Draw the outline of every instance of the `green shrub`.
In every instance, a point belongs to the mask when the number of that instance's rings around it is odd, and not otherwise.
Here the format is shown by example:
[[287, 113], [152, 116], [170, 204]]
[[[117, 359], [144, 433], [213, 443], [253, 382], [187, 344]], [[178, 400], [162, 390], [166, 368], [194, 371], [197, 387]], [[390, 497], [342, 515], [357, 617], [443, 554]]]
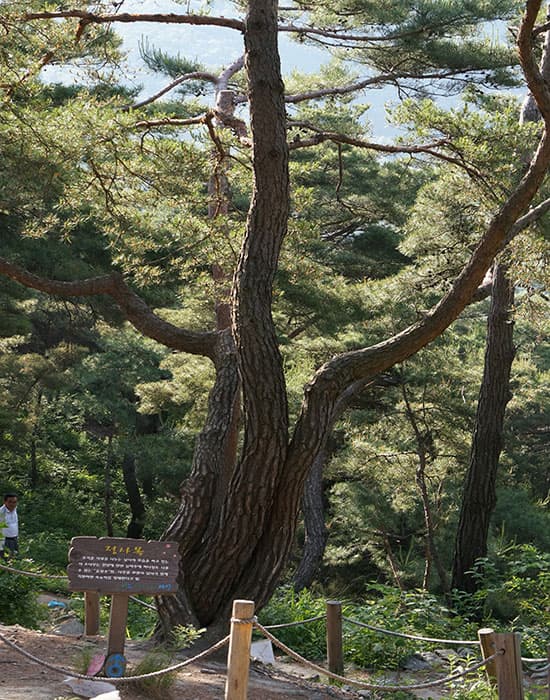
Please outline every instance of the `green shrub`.
[[[28, 628], [35, 629], [39, 627], [43, 614], [43, 608], [38, 602], [37, 594], [40, 589], [39, 579], [25, 575], [17, 574], [0, 569], [0, 621], [7, 626], [17, 624]], [[16, 566], [26, 568], [25, 560], [18, 560]]]
[[[136, 681], [132, 681], [127, 684], [127, 687], [132, 687], [141, 693], [152, 699], [165, 700], [167, 697], [170, 689], [176, 679], [176, 675], [173, 671], [172, 673], [166, 673]], [[137, 664], [125, 673], [133, 676], [146, 675], [166, 668], [171, 665], [172, 659], [170, 655], [162, 652], [156, 652], [147, 655]]]
[[474, 595], [455, 592], [456, 607], [466, 616], [482, 618], [487, 626], [500, 627], [504, 631], [516, 631], [521, 633], [523, 655], [530, 657], [546, 657], [550, 622], [550, 554], [542, 552], [532, 545], [521, 544], [503, 547], [490, 558], [479, 560], [474, 571], [479, 587]]
[[[297, 594], [291, 587], [283, 587], [276, 592], [267, 607], [262, 610], [259, 619], [263, 626], [294, 622], [325, 615], [326, 611], [326, 602], [321, 598], [315, 598], [311, 592], [306, 589]], [[326, 655], [326, 628], [325, 619], [297, 626], [273, 630], [274, 635], [289, 647], [311, 660], [323, 659]]]
[[[423, 592], [404, 592], [385, 586], [373, 586], [369, 591], [369, 599], [360, 604], [342, 601], [343, 617], [369, 626], [397, 632], [439, 638], [477, 640], [477, 627], [451, 612], [434, 596]], [[345, 661], [367, 669], [397, 669], [406, 658], [421, 649], [431, 649], [435, 645], [386, 634], [344, 621], [343, 628], [343, 644]], [[311, 592], [303, 591], [297, 594], [287, 587], [279, 590], [260, 615], [260, 621], [265, 626], [297, 621], [326, 614], [326, 601], [321, 598], [315, 598]], [[326, 655], [326, 625], [324, 619], [313, 623], [274, 630], [275, 637], [308, 659], [324, 659]]]
[[70, 543], [70, 539], [64, 531], [60, 530], [52, 530], [48, 532], [42, 532], [32, 535], [27, 535], [24, 540], [24, 548], [29, 557], [47, 567], [49, 566], [61, 570], [66, 568], [68, 561], [68, 552]]
[[[133, 598], [141, 599], [138, 597], [132, 597], [129, 601], [128, 615], [127, 620], [127, 630], [128, 636], [132, 639], [146, 639], [151, 636], [155, 628], [158, 618], [157, 613], [155, 608], [147, 607], [136, 602]], [[146, 605], [152, 605], [151, 598]]]

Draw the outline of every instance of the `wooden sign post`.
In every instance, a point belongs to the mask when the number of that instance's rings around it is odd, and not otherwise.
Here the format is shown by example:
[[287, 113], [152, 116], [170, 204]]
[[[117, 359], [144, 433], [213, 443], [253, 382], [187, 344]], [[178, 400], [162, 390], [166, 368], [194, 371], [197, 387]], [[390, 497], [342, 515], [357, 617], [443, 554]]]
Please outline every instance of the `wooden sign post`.
[[121, 538], [74, 537], [71, 541], [68, 570], [69, 590], [100, 594], [108, 594], [112, 596], [111, 604], [107, 658], [105, 668], [108, 676], [111, 669], [111, 677], [123, 675], [125, 663], [123, 658], [129, 596], [135, 594], [162, 595], [177, 593], [177, 576], [179, 569], [179, 555], [177, 543]]

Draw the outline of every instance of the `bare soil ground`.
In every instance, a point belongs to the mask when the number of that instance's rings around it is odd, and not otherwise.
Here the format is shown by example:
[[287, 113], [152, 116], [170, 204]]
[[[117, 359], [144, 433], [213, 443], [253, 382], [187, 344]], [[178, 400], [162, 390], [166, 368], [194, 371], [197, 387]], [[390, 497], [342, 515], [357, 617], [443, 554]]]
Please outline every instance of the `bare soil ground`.
[[[65, 673], [54, 671], [28, 658], [4, 643], [0, 643], [0, 700], [68, 700], [78, 697], [68, 685], [64, 683]], [[8, 627], [0, 625], [0, 634], [37, 658], [59, 668], [83, 674], [82, 663], [94, 650], [105, 651], [105, 638], [79, 638], [50, 633], [42, 633], [15, 626]], [[226, 678], [226, 667], [224, 663], [207, 659], [199, 664], [187, 666], [176, 673], [176, 678], [170, 688], [157, 694], [154, 690], [144, 691], [121, 684], [117, 686], [122, 700], [143, 700], [151, 698], [158, 700], [219, 700], [223, 698]], [[357, 698], [356, 694], [325, 686], [293, 674], [294, 669], [290, 668], [288, 673], [282, 668], [275, 670], [270, 666], [251, 664], [248, 700], [280, 700], [287, 698], [294, 700], [328, 700]], [[133, 666], [153, 651], [152, 645], [128, 641], [125, 650], [129, 674]], [[179, 655], [172, 663], [176, 663], [184, 657]]]

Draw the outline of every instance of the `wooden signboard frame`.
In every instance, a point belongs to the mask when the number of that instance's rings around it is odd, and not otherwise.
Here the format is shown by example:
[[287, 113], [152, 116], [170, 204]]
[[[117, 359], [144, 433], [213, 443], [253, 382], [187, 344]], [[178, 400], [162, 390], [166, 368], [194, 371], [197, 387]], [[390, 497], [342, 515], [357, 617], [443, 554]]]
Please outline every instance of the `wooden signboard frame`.
[[[99, 633], [99, 594], [106, 594], [112, 597], [109, 623], [108, 656], [123, 655], [125, 641], [129, 596], [136, 594], [161, 595], [175, 594], [178, 590], [177, 577], [179, 570], [179, 555], [177, 542], [151, 541], [126, 538], [74, 537], [71, 541], [67, 571], [70, 591], [84, 591], [86, 599], [86, 634], [95, 634]], [[93, 614], [94, 619], [87, 620]]]

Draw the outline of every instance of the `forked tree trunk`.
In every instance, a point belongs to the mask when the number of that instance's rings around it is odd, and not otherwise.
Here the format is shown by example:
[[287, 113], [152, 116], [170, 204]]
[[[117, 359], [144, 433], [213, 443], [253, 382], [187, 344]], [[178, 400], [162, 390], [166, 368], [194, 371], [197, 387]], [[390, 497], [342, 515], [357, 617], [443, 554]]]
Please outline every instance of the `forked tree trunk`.
[[490, 519], [496, 503], [496, 477], [503, 440], [503, 427], [506, 405], [511, 397], [509, 382], [511, 368], [515, 352], [513, 342], [513, 322], [511, 316], [514, 298], [514, 288], [501, 264], [495, 264], [492, 299], [488, 317], [486, 350], [483, 377], [478, 403], [470, 461], [465, 484], [455, 547], [452, 577], [452, 588], [472, 592], [478, 588], [479, 582], [472, 573], [476, 560], [486, 556]]
[[[262, 583], [256, 580], [258, 570], [270, 565], [266, 560], [256, 561], [256, 550], [269, 527], [270, 506], [285, 461], [288, 442], [288, 422], [284, 374], [271, 312], [272, 285], [288, 220], [288, 152], [283, 88], [277, 46], [277, 23], [276, 4], [270, 0], [251, 2], [245, 35], [245, 55], [251, 104], [251, 128], [255, 135], [253, 196], [241, 255], [235, 276], [232, 301], [232, 338], [223, 335], [225, 348], [218, 345], [216, 360], [216, 384], [209, 403], [208, 424], [199, 437], [192, 474], [186, 485], [178, 515], [165, 535], [180, 542], [183, 562], [182, 583], [202, 625], [227, 616], [232, 598], [250, 596]], [[227, 446], [224, 435], [230, 440], [229, 416], [235, 408], [239, 381], [243, 396], [243, 437], [241, 451], [232, 474], [222, 479], [224, 459], [219, 456]], [[159, 609], [161, 615], [173, 616], [166, 606], [171, 604], [162, 600]], [[281, 562], [271, 567], [273, 581], [280, 575]], [[272, 582], [265, 590], [268, 597], [275, 587]], [[251, 575], [254, 584], [243, 583]], [[221, 408], [216, 393], [225, 404]]]
[[[292, 548], [304, 484], [312, 464], [325, 447], [340, 399], [357, 382], [365, 382], [409, 357], [440, 335], [468, 305], [487, 271], [538, 192], [550, 165], [550, 95], [534, 61], [534, 29], [541, 1], [527, 0], [518, 35], [519, 56], [529, 86], [544, 114], [545, 129], [528, 170], [488, 224], [486, 232], [447, 294], [420, 321], [381, 343], [337, 355], [319, 369], [305, 388], [302, 409], [290, 438], [284, 372], [271, 311], [273, 283], [289, 215], [289, 183], [285, 101], [277, 45], [278, 25], [276, 0], [251, 0], [243, 27], [253, 152], [253, 189], [246, 230], [233, 283], [231, 302], [231, 332], [199, 333], [173, 327], [149, 311], [116, 274], [90, 280], [85, 284], [46, 281], [1, 260], [0, 271], [32, 287], [62, 295], [110, 293], [137, 329], [177, 350], [209, 356], [216, 367], [216, 382], [210, 397], [207, 422], [198, 439], [191, 476], [186, 484], [180, 508], [165, 536], [178, 540], [182, 561], [178, 596], [161, 598], [158, 605], [164, 630], [194, 618], [203, 626], [229, 618], [233, 598], [254, 599], [258, 610], [269, 600], [279, 581]], [[231, 474], [224, 472], [226, 462], [222, 455], [233, 435], [231, 428], [239, 385], [242, 390], [242, 443]]]

